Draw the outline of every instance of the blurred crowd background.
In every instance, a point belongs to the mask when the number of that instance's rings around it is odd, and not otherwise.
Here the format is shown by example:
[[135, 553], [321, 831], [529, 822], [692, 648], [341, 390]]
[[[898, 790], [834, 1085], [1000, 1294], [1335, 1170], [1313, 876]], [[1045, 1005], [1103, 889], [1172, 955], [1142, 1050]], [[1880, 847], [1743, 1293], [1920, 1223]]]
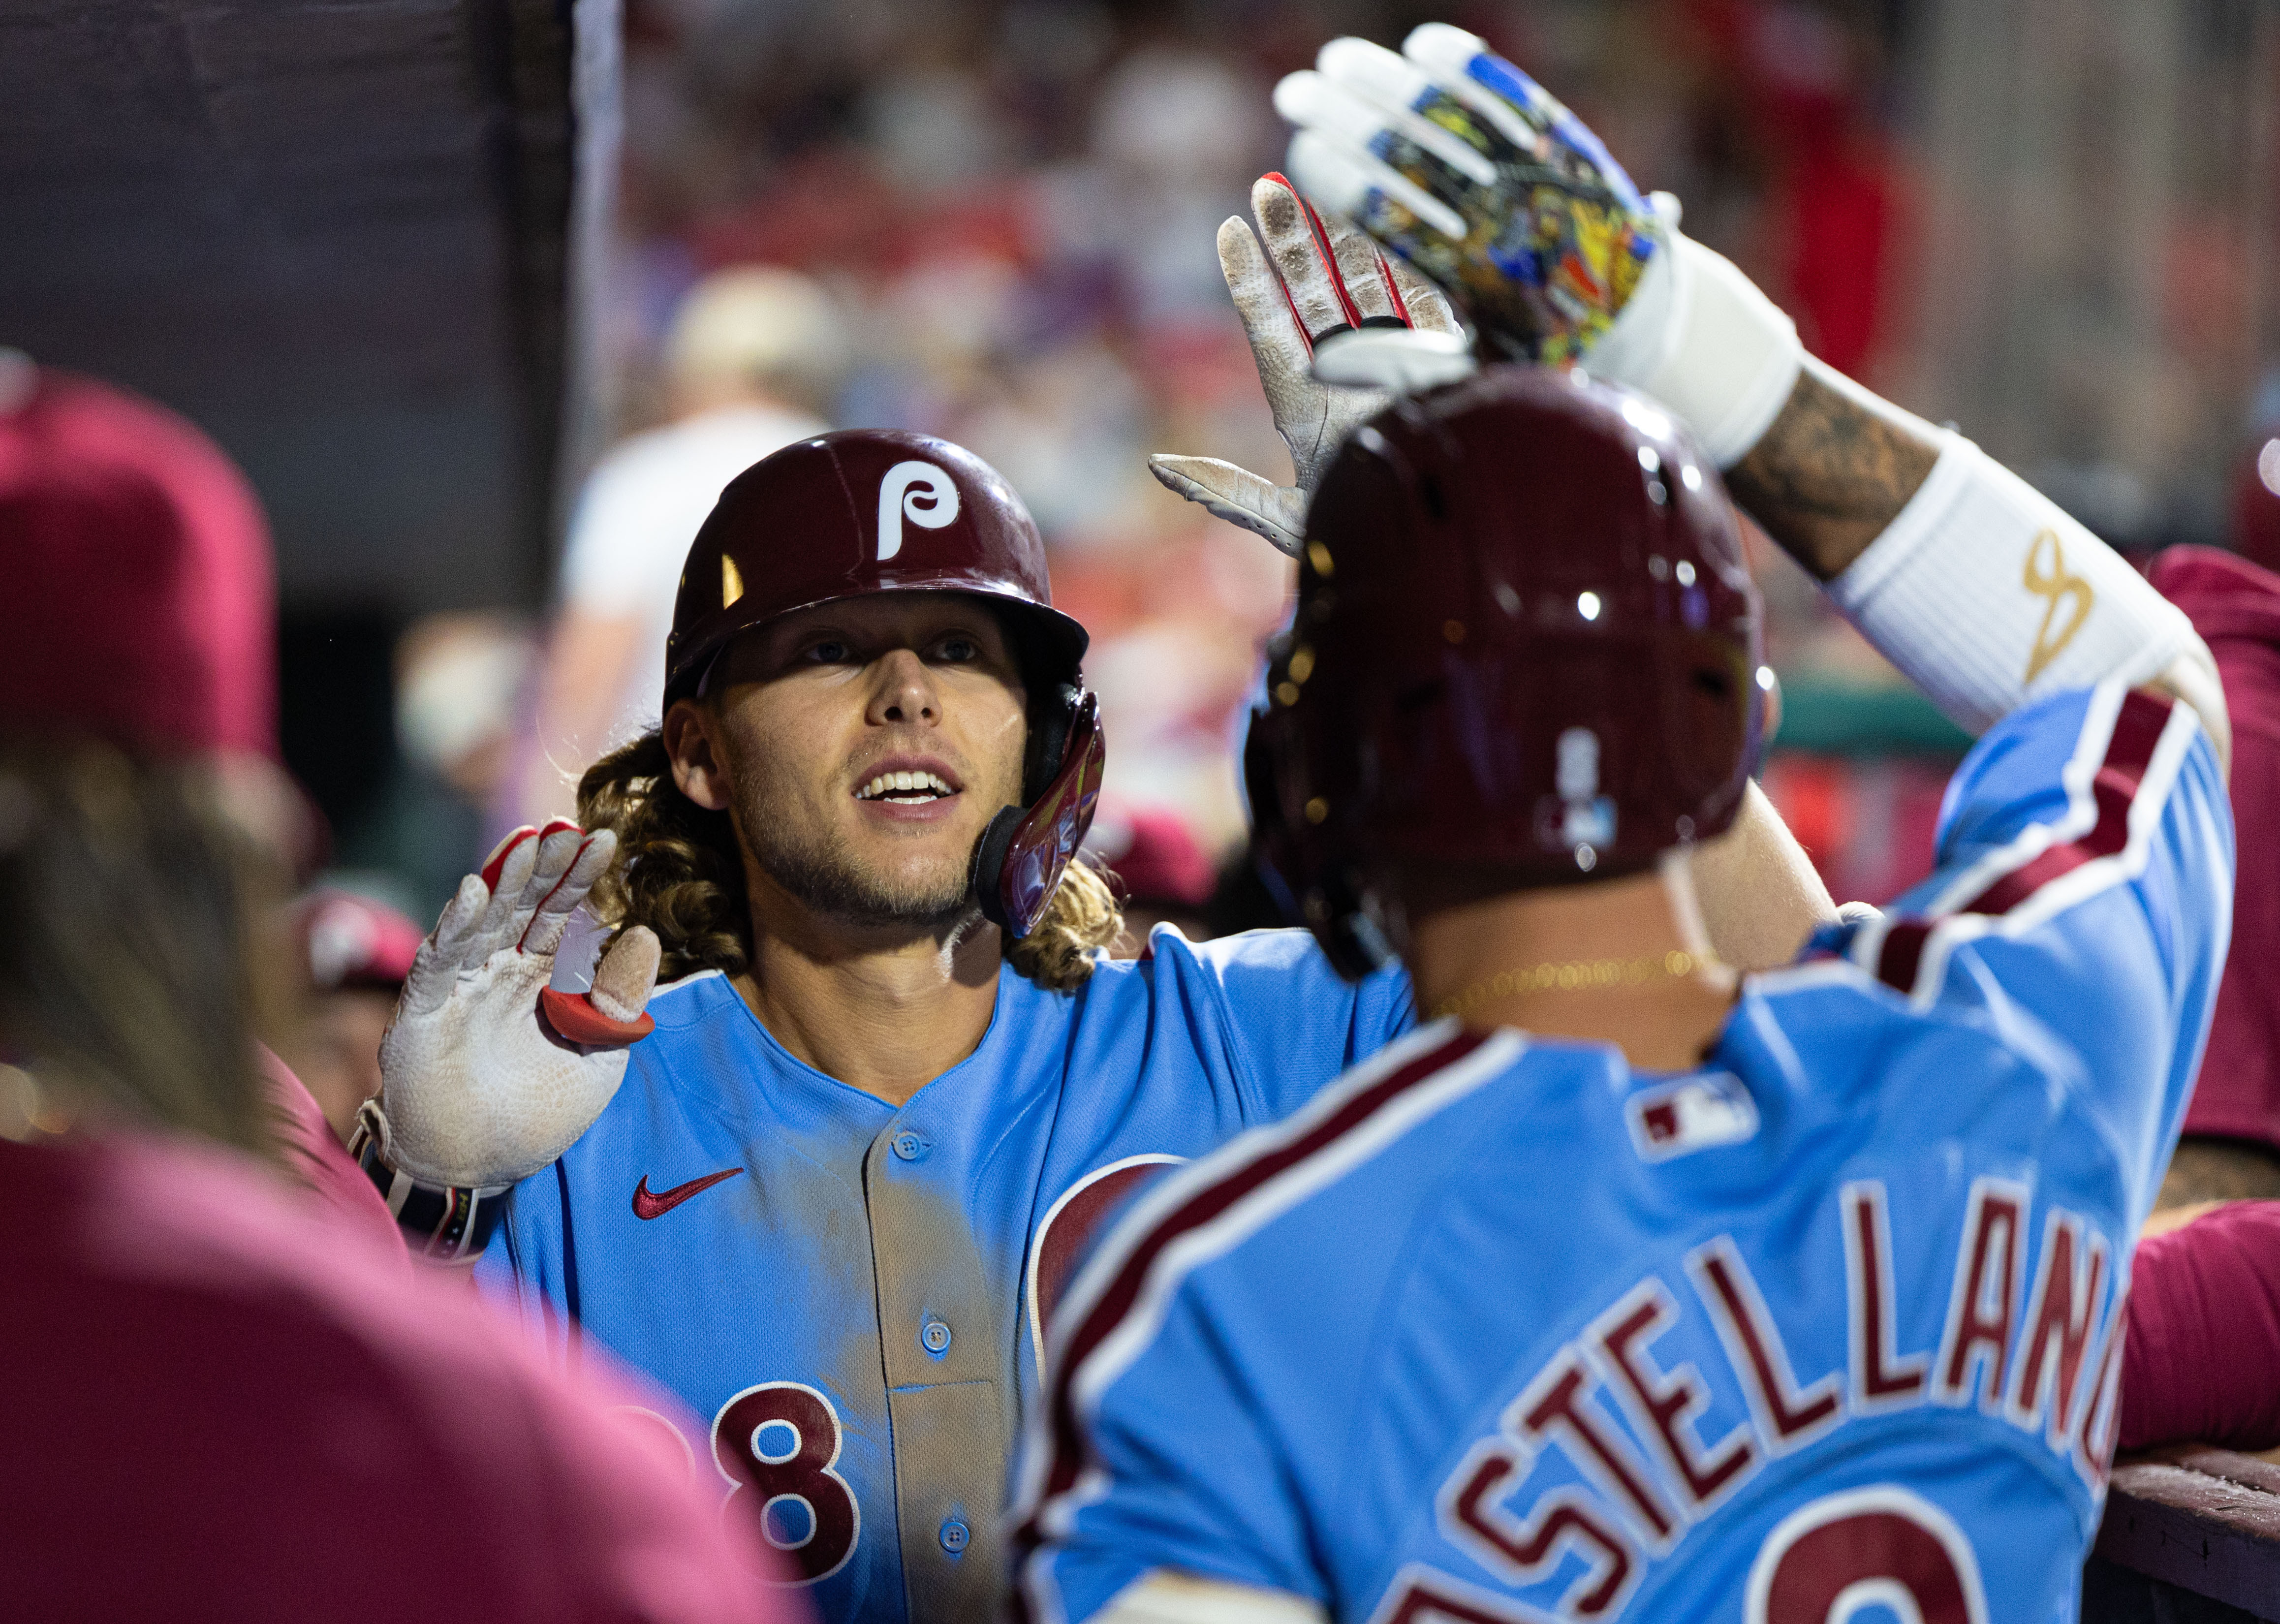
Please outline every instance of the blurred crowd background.
[[[1953, 420], [2127, 550], [2190, 540], [2280, 553], [2280, 406], [2271, 280], [2276, 37], [2272, 8], [2246, 0], [1529, 0], [1423, 6], [1344, 0], [624, 0], [621, 139], [593, 311], [599, 358], [588, 380], [602, 472], [567, 471], [559, 513], [569, 559], [545, 583], [471, 566], [445, 595], [297, 584], [289, 556], [282, 606], [283, 751], [332, 824], [332, 881], [428, 919], [495, 833], [568, 800], [567, 784], [653, 680], [661, 627], [637, 578], [670, 579], [684, 543], [643, 495], [823, 424], [902, 426], [956, 439], [998, 466], [1028, 500], [1051, 543], [1057, 598], [1089, 626], [1111, 743], [1107, 843], [1173, 827], [1167, 889], [1193, 901], [1243, 836], [1234, 757], [1259, 645], [1282, 617], [1291, 570], [1277, 553], [1157, 488], [1144, 464], [1151, 450], [1211, 454], [1290, 478], [1212, 250], [1214, 229], [1282, 151], [1267, 89], [1339, 32], [1391, 43], [1429, 16], [1473, 27], [1574, 105], [1644, 185], [1679, 194], [1690, 231], [1733, 257], [1795, 317], [1811, 349], [1935, 420]], [[1924, 869], [1940, 785], [1963, 740], [1892, 679], [1770, 547], [1758, 548], [1787, 718], [1767, 782], [1838, 896], [1882, 899]]]

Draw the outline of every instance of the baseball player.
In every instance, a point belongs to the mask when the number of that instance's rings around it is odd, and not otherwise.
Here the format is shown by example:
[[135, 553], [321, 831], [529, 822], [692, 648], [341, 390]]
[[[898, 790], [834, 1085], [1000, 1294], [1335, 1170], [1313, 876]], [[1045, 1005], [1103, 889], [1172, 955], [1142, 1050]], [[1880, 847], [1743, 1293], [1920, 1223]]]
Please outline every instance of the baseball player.
[[[1050, 1333], [1051, 1383], [1025, 1458], [1016, 1603], [1043, 1619], [1452, 1621], [1636, 1618], [2069, 1620], [2110, 1453], [2130, 1248], [2176, 1135], [2225, 955], [2233, 871], [2222, 702], [2207, 650], [2183, 616], [2080, 527], [1960, 437], [1913, 420], [1813, 362], [1756, 290], [1641, 203], [1585, 130], [1470, 35], [1429, 27], [1399, 56], [1348, 40], [1282, 92], [1298, 181], [1463, 288], [1485, 346], [1512, 355], [1646, 356], [1658, 401], [1569, 372], [1508, 366], [1395, 404], [1348, 438], [1310, 508], [1298, 613], [1251, 750], [1259, 817], [1330, 959], [1355, 976], [1402, 952], [1430, 1023], [1270, 1126], [1145, 1189], [1070, 1289]], [[1730, 819], [1761, 736], [1758, 608], [1718, 467], [1737, 496], [1902, 669], [1983, 736], [1948, 793], [1936, 875], [1883, 915], [1825, 929], [1795, 966], [1735, 984], [1705, 959], [1686, 854]]]
[[[689, 554], [669, 654], [662, 729], [597, 763], [581, 797], [586, 825], [525, 832], [465, 884], [409, 976], [358, 1153], [432, 1255], [483, 1254], [479, 1276], [564, 1345], [589, 1335], [675, 1393], [709, 1427], [685, 1439], [697, 1473], [789, 1556], [828, 1619], [967, 1620], [993, 1610], [1005, 1589], [998, 1539], [1014, 1425], [1040, 1376], [1037, 1331], [1092, 1224], [1136, 1178], [1282, 1115], [1413, 1024], [1408, 982], [1397, 967], [1348, 985], [1301, 930], [1196, 944], [1160, 929], [1139, 962], [1105, 962], [1118, 918], [1099, 874], [1070, 860], [1090, 819], [1105, 747], [1079, 669], [1085, 633], [1051, 604], [1042, 543], [1013, 492], [969, 453], [914, 434], [843, 431], [787, 447], [732, 482]], [[1712, 892], [1712, 936], [1741, 962], [1782, 961], [1833, 908], [1759, 796], [1738, 823], [1735, 883]], [[1286, 429], [1311, 441], [1326, 391], [1280, 373]], [[560, 947], [576, 905], [598, 882], [610, 951]], [[1312, 227], [1284, 186], [1268, 244], [1317, 255]], [[1364, 288], [1373, 314], [1389, 308], [1401, 275], [1373, 262]], [[1437, 296], [1411, 279], [1408, 305], [1453, 328]], [[1335, 268], [1318, 255], [1303, 272], [1326, 290]]]

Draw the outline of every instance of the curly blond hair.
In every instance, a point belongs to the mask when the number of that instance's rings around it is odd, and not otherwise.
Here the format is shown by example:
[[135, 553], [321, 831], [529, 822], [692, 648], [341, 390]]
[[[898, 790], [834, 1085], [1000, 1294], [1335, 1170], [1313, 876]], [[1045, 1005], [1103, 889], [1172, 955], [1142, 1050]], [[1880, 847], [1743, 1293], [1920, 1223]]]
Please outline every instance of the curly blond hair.
[[[579, 820], [589, 830], [609, 828], [619, 837], [619, 859], [592, 890], [590, 904], [604, 921], [619, 928], [644, 924], [657, 935], [662, 950], [660, 981], [674, 980], [710, 967], [735, 976], [751, 966], [750, 918], [740, 850], [728, 813], [702, 808], [678, 789], [660, 732], [652, 731], [597, 760], [580, 779], [578, 797]], [[1005, 951], [1014, 970], [1049, 991], [1075, 991], [1090, 977], [1097, 951], [1106, 949], [1122, 931], [1121, 909], [1105, 875], [1082, 859], [1070, 863], [1036, 928]]]

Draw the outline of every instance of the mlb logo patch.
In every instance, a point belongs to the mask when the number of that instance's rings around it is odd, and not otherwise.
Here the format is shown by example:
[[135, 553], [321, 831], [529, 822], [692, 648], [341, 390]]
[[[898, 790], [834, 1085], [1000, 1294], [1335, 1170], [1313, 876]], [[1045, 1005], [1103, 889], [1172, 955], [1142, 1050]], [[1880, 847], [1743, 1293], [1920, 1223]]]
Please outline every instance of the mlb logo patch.
[[1634, 1146], [1643, 1161], [1658, 1162], [1707, 1148], [1745, 1142], [1757, 1133], [1760, 1119], [1753, 1101], [1738, 1078], [1726, 1072], [1703, 1076], [1691, 1076], [1639, 1091], [1626, 1101], [1627, 1118]]

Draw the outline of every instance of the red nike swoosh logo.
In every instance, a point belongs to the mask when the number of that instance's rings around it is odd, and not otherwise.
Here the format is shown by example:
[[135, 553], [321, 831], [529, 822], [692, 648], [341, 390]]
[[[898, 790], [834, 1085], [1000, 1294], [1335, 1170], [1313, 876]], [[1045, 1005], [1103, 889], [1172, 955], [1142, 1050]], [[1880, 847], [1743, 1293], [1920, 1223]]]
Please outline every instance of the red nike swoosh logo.
[[657, 1219], [706, 1189], [744, 1172], [741, 1166], [712, 1174], [653, 1194], [648, 1189], [645, 1174], [639, 1181], [632, 1198], [632, 1207], [636, 1218], [645, 1220]]

